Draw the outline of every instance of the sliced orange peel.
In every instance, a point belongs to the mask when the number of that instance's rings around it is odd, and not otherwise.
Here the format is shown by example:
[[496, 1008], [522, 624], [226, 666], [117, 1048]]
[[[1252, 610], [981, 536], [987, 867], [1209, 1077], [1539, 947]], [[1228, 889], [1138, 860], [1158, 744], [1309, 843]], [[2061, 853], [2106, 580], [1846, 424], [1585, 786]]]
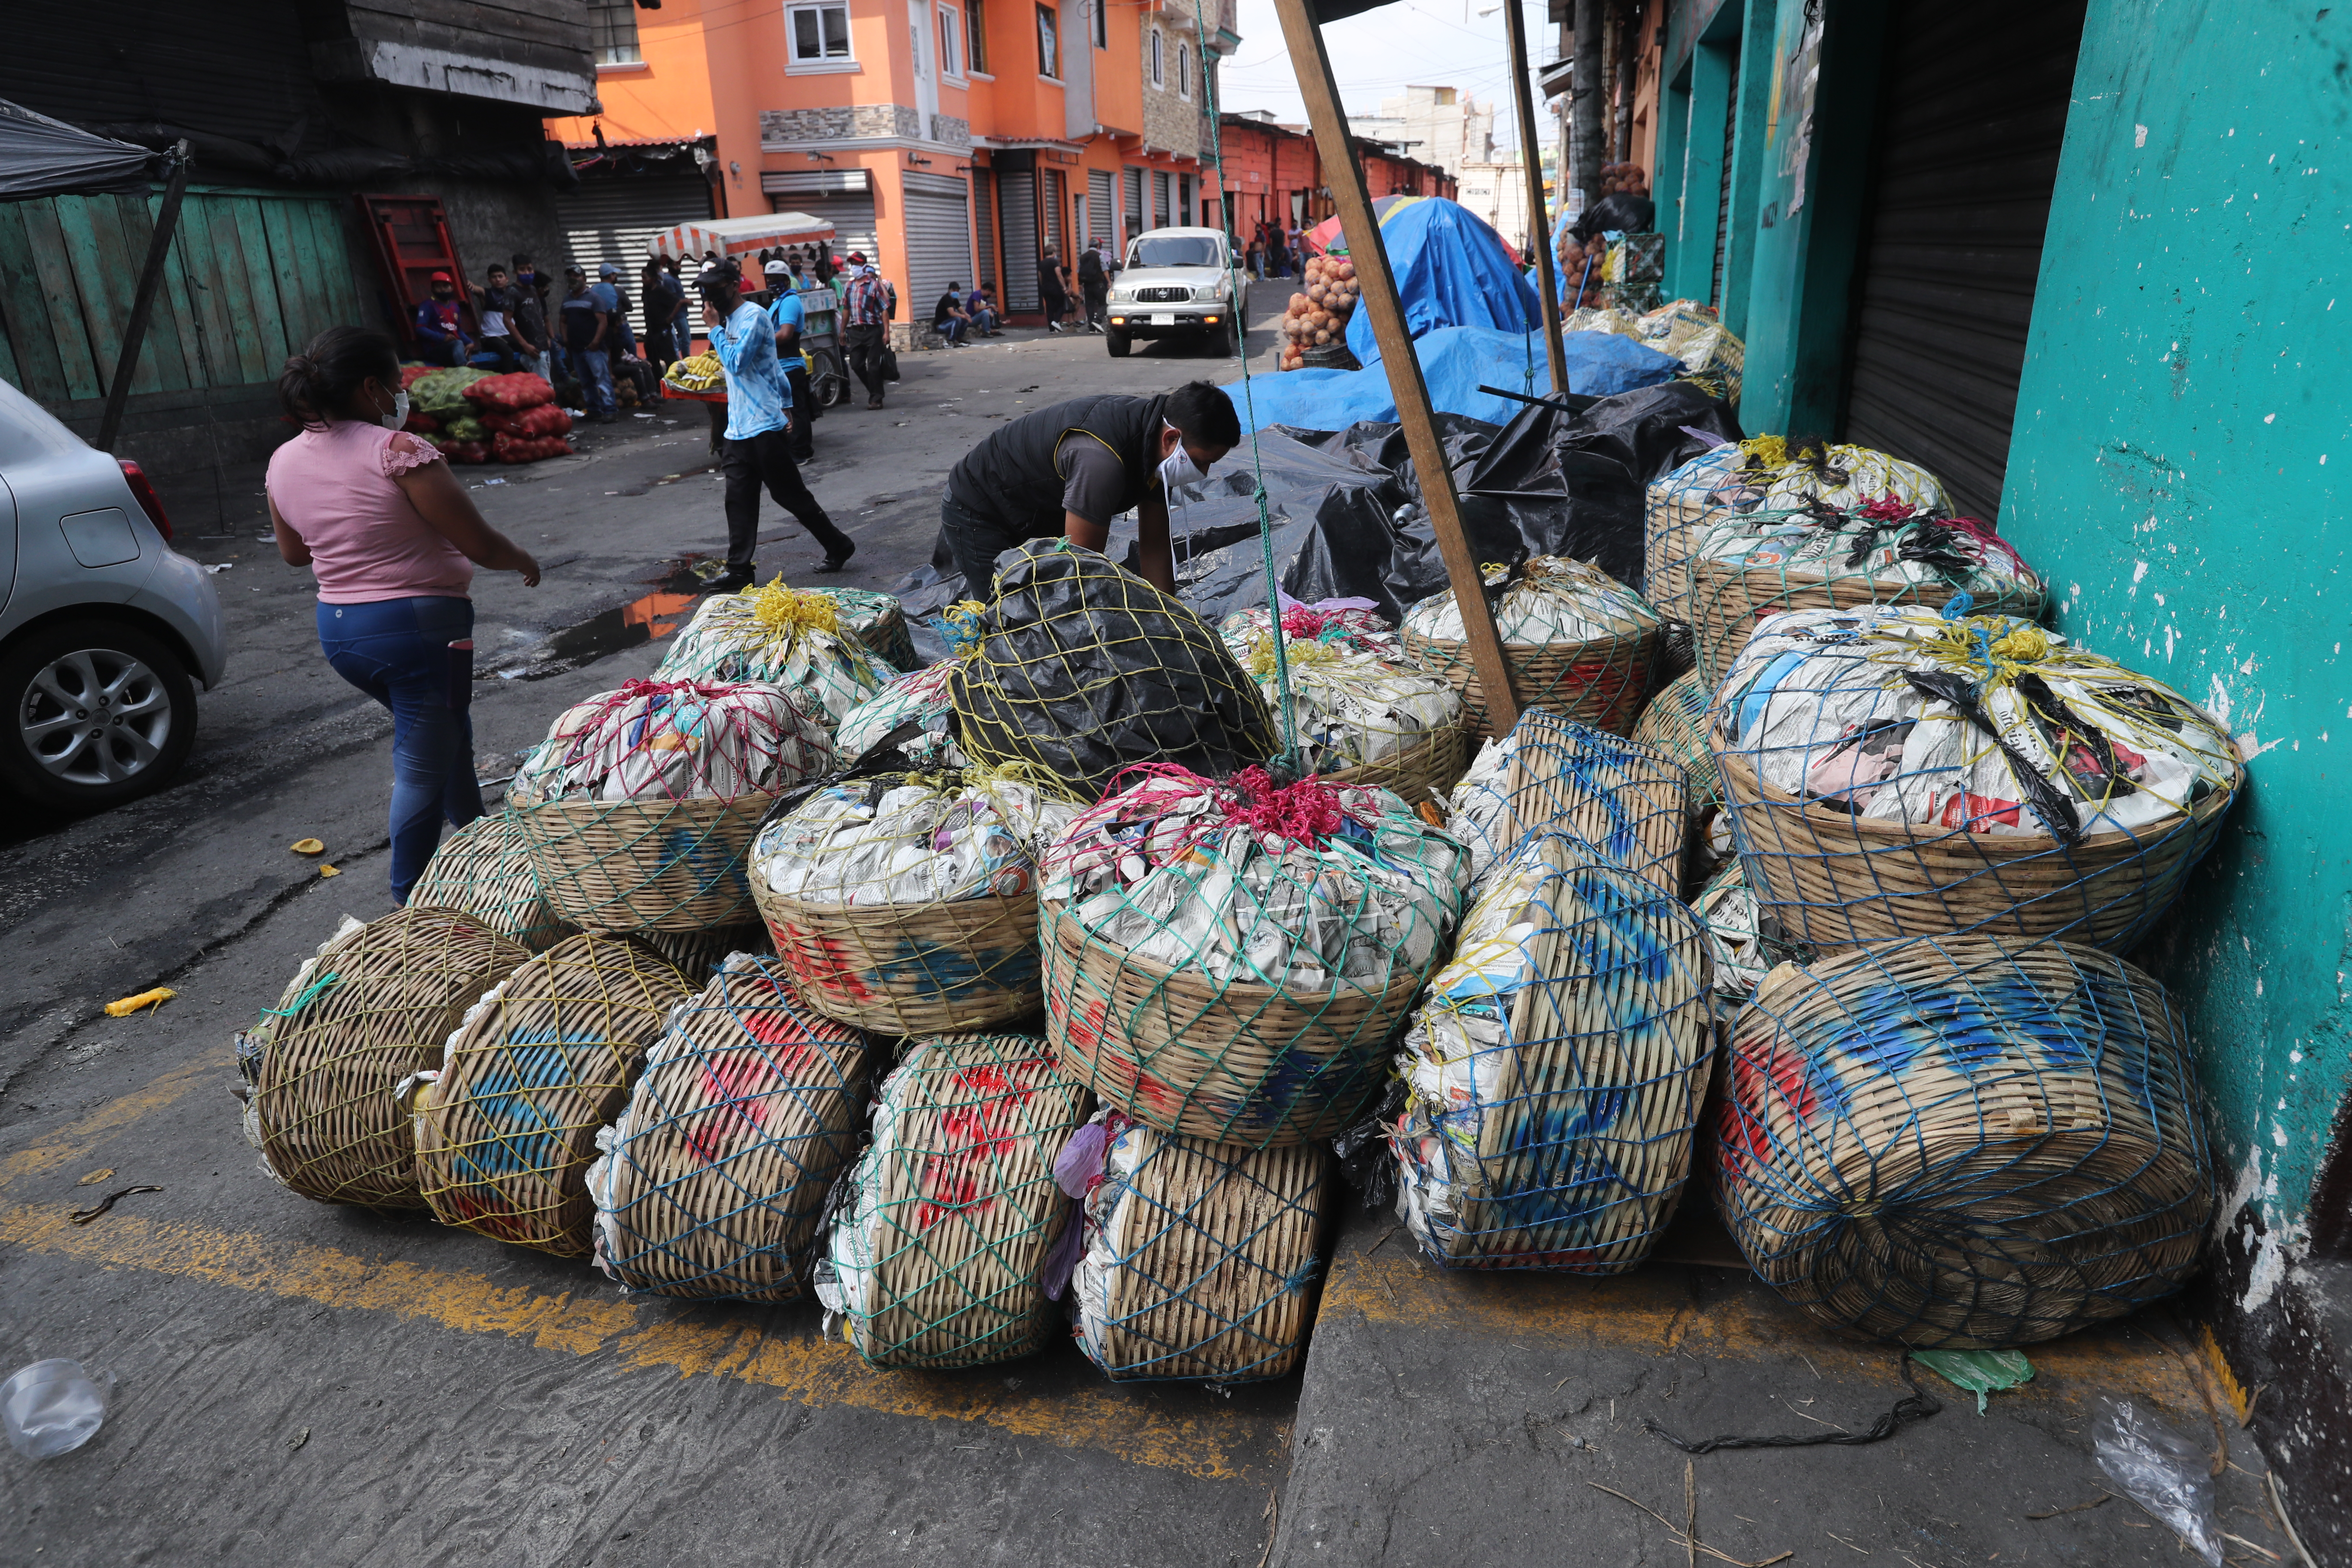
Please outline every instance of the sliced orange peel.
[[320, 839], [314, 837], [304, 837], [289, 846], [291, 852], [307, 856], [315, 856], [323, 854], [326, 847]]

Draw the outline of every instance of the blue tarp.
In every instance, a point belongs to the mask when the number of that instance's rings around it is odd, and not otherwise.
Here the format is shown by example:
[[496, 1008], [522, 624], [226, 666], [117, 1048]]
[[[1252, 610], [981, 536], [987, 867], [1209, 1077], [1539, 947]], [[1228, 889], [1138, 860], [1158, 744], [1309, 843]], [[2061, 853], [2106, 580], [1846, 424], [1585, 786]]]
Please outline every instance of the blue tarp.
[[[1414, 339], [1444, 327], [1491, 327], [1516, 334], [1527, 328], [1541, 332], [1541, 304], [1537, 289], [1511, 264], [1498, 234], [1457, 202], [1431, 197], [1401, 201], [1381, 215], [1380, 227], [1384, 249], [1404, 307], [1408, 328]], [[1353, 312], [1347, 332], [1346, 344], [1360, 363], [1370, 367], [1380, 357], [1367, 309]]]
[[[1549, 391], [1549, 366], [1541, 332], [1502, 331], [1487, 327], [1443, 327], [1419, 339], [1415, 345], [1434, 410], [1506, 425], [1526, 406], [1476, 390], [1481, 384], [1542, 395]], [[1247, 406], [1238, 381], [1226, 384], [1245, 431], [1280, 424], [1311, 430], [1343, 430], [1360, 421], [1394, 422], [1397, 413], [1385, 369], [1375, 363], [1355, 372], [1308, 369], [1252, 376]], [[1665, 383], [1682, 371], [1678, 362], [1631, 338], [1605, 332], [1570, 332], [1562, 335], [1570, 392], [1603, 397]]]

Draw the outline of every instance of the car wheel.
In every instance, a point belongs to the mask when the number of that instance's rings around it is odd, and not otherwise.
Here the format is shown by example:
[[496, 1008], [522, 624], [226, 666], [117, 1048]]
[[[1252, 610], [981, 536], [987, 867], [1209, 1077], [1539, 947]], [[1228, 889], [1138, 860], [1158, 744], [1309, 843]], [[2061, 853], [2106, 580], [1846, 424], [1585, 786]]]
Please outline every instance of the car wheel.
[[192, 747], [196, 723], [195, 689], [181, 661], [156, 637], [104, 620], [47, 625], [20, 638], [0, 655], [0, 699], [7, 703], [0, 731], [0, 781], [41, 805], [68, 809], [100, 809], [159, 789], [177, 772]]
[[1231, 358], [1234, 355], [1234, 331], [1231, 322], [1225, 322], [1212, 331], [1208, 339], [1209, 351], [1213, 357]]
[[1124, 358], [1129, 355], [1131, 344], [1129, 336], [1116, 330], [1106, 329], [1106, 342], [1109, 356], [1115, 358]]

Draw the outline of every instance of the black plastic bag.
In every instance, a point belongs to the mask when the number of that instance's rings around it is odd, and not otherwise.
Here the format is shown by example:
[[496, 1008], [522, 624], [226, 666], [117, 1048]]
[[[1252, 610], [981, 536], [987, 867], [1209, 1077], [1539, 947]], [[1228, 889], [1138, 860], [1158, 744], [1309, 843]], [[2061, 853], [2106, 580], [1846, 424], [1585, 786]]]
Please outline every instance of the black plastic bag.
[[1606, 195], [1581, 215], [1570, 229], [1580, 244], [1587, 244], [1592, 236], [1611, 232], [1648, 232], [1654, 227], [1656, 205], [1651, 198], [1621, 192]]

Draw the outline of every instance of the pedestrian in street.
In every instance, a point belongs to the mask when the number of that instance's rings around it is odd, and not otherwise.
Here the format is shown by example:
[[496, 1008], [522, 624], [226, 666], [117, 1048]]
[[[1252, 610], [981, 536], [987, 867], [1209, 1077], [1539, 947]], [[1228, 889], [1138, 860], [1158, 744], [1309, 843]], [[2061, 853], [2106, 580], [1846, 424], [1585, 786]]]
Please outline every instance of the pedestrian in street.
[[1061, 321], [1070, 310], [1070, 302], [1064, 286], [1064, 274], [1055, 250], [1048, 246], [1040, 258], [1037, 276], [1042, 303], [1047, 331], [1058, 333], [1061, 330]]
[[895, 290], [861, 252], [853, 252], [847, 259], [851, 273], [839, 310], [847, 366], [867, 391], [869, 411], [884, 408], [885, 366], [888, 324], [897, 309]]
[[496, 371], [501, 374], [514, 373], [527, 352], [515, 336], [512, 321], [516, 293], [504, 267], [494, 264], [486, 270], [486, 284], [475, 290], [475, 303], [482, 334], [480, 348], [497, 356]]
[[632, 302], [622, 284], [624, 273], [617, 265], [605, 261], [598, 268], [598, 282], [592, 287], [592, 294], [611, 318], [609, 337], [615, 354], [621, 357], [637, 357], [639, 350], [629, 319]]
[[415, 306], [413, 318], [418, 357], [423, 363], [460, 368], [468, 363], [472, 343], [464, 329], [461, 310], [451, 275], [446, 271], [435, 271], [429, 280], [430, 297]]
[[984, 337], [1001, 336], [1001, 314], [996, 307], [992, 285], [977, 283], [965, 297], [964, 308], [979, 335]]
[[835, 526], [807, 488], [793, 458], [793, 393], [776, 359], [774, 326], [764, 312], [743, 299], [740, 275], [729, 268], [708, 268], [697, 284], [703, 301], [701, 317], [726, 380], [728, 417], [722, 462], [729, 534], [728, 567], [714, 591], [733, 592], [755, 581], [760, 490], [763, 486], [826, 550], [819, 573], [839, 573], [855, 552], [855, 542]]
[[677, 350], [677, 330], [687, 310], [684, 289], [671, 269], [675, 262], [667, 257], [648, 259], [640, 279], [646, 325], [644, 342], [646, 355], [661, 370], [683, 356]]
[[567, 295], [562, 309], [565, 344], [572, 376], [582, 384], [588, 419], [608, 424], [618, 419], [610, 363], [610, 313], [595, 297], [582, 268], [575, 265], [566, 269]]
[[[813, 426], [821, 412], [812, 393], [808, 367], [800, 340], [805, 322], [805, 309], [788, 269], [771, 272], [771, 299], [765, 310], [772, 328], [776, 353], [791, 393], [793, 455], [797, 463], [814, 459]], [[771, 268], [786, 268], [786, 263], [772, 261], [766, 265]]]
[[280, 559], [312, 568], [318, 585], [317, 628], [323, 655], [337, 674], [392, 712], [394, 774], [389, 816], [392, 892], [404, 903], [439, 841], [442, 824], [461, 827], [483, 814], [470, 723], [474, 615], [468, 591], [475, 567], [519, 573], [525, 586], [537, 586], [541, 572], [533, 557], [487, 524], [439, 452], [422, 437], [399, 429], [407, 413], [396, 344], [383, 333], [341, 325], [323, 331], [286, 363], [278, 384], [282, 408], [301, 429], [269, 459], [265, 490]]
[[971, 330], [972, 319], [960, 300], [961, 281], [950, 281], [942, 296], [935, 304], [933, 329], [951, 346], [959, 348], [967, 346], [966, 334]]
[[531, 258], [518, 252], [512, 258], [514, 265], [510, 326], [517, 340], [527, 346], [527, 354], [535, 357], [534, 372], [552, 384], [555, 379], [554, 340], [547, 316], [547, 279], [537, 272]]
[[999, 554], [1031, 539], [1061, 538], [1098, 552], [1105, 546], [1110, 521], [1132, 507], [1138, 514], [1141, 575], [1166, 593], [1176, 592], [1167, 500], [1171, 489], [1198, 480], [1241, 439], [1238, 416], [1226, 392], [1203, 380], [1157, 396], [1094, 395], [1066, 401], [1012, 420], [988, 436], [951, 469], [941, 508], [940, 542], [966, 579], [965, 597], [988, 599]]
[[1246, 265], [1252, 276], [1257, 280], [1265, 280], [1264, 227], [1261, 224], [1254, 232], [1245, 253]]
[[1107, 301], [1114, 270], [1108, 254], [1108, 239], [1098, 238], [1080, 255], [1076, 278], [1083, 298], [1087, 329], [1090, 333], [1102, 334], [1107, 318]]

